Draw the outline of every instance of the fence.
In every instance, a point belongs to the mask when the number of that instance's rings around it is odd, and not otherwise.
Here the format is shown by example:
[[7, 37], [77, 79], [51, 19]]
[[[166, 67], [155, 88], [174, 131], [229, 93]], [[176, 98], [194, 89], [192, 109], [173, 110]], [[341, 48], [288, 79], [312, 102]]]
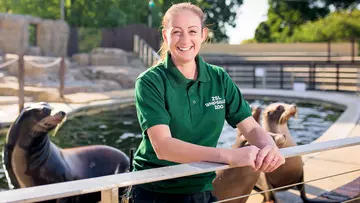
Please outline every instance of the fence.
[[17, 62], [18, 62], [18, 74], [17, 76], [19, 85], [18, 88], [18, 100], [19, 112], [21, 112], [24, 107], [24, 96], [25, 72], [24, 64], [25, 62], [30, 64], [34, 67], [42, 68], [46, 68], [51, 67], [55, 65], [60, 64], [59, 75], [60, 82], [59, 87], [59, 93], [61, 98], [65, 97], [64, 96], [65, 73], [66, 70], [65, 59], [64, 57], [60, 57], [56, 58], [53, 62], [46, 64], [39, 64], [26, 59], [27, 58], [22, 55], [13, 55], [12, 59], [9, 60], [1, 64], [0, 65], [0, 69], [3, 68], [7, 67]]
[[160, 59], [160, 57], [156, 51], [144, 40], [137, 35], [134, 35], [134, 39], [133, 41], [134, 43], [133, 48], [134, 48], [133, 52], [138, 55], [138, 56], [145, 64], [148, 67], [152, 66], [154, 63], [155, 62]]
[[123, 27], [119, 28], [107, 29], [103, 29], [101, 46], [103, 47], [118, 48], [122, 49], [126, 51], [133, 51], [134, 47], [133, 46], [134, 35], [136, 35], [143, 39], [147, 44], [155, 50], [159, 49], [161, 37], [160, 39], [159, 29], [150, 28], [143, 24], [134, 24]]
[[210, 63], [221, 66], [227, 71], [234, 81], [236, 83], [241, 87], [280, 89], [292, 89], [297, 85], [301, 85], [308, 90], [329, 91], [360, 92], [360, 64], [359, 57], [356, 57], [357, 60], [339, 60], [327, 61], [326, 57], [313, 60], [308, 59], [306, 60], [275, 60], [271, 59], [253, 60], [249, 56], [244, 60], [239, 60], [234, 57], [224, 57], [220, 60], [205, 55], [204, 58]]
[[[0, 202], [30, 202], [41, 201], [84, 194], [101, 191], [101, 203], [117, 203], [119, 198], [118, 193], [118, 188], [134, 185], [181, 177], [209, 172], [218, 170], [222, 170], [230, 168], [229, 165], [217, 163], [205, 162], [195, 162], [197, 163], [182, 164], [171, 166], [134, 172], [80, 180], [33, 187], [0, 192]], [[280, 149], [280, 151], [284, 156], [286, 158], [318, 152], [357, 145], [360, 145], [360, 137], [353, 137], [351, 138], [346, 138], [329, 141], [314, 143], [298, 146]]]

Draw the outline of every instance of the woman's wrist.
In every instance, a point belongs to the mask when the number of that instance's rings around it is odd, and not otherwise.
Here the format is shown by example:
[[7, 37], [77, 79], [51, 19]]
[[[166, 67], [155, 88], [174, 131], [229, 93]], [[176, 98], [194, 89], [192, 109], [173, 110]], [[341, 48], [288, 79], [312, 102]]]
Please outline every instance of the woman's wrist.
[[231, 149], [219, 148], [219, 161], [222, 163], [230, 164], [231, 163], [230, 152], [231, 154]]

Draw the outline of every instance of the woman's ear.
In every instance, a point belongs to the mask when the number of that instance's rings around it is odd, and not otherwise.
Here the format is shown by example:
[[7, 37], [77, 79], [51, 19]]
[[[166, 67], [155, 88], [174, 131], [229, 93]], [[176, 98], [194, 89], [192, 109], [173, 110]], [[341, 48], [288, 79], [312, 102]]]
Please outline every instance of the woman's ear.
[[202, 37], [202, 43], [204, 43], [207, 39], [209, 31], [208, 28], [204, 27], [202, 29], [202, 34], [201, 39]]
[[166, 29], [162, 29], [162, 34], [163, 40], [167, 43]]

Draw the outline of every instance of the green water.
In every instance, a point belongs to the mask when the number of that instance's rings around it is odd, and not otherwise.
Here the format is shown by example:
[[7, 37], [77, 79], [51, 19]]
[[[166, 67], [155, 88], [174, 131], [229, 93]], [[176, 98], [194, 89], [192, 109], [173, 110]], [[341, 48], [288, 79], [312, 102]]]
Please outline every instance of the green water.
[[[50, 139], [57, 145], [62, 148], [74, 147], [97, 144], [103, 144], [115, 147], [122, 150], [129, 155], [130, 148], [136, 148], [141, 140], [141, 133], [136, 116], [135, 107], [131, 104], [121, 105], [112, 108], [82, 111], [73, 116], [69, 117], [54, 137]], [[297, 102], [298, 110], [298, 118], [291, 118], [289, 121], [289, 128], [292, 135], [298, 144], [308, 144], [323, 134], [336, 120], [341, 115], [342, 110], [332, 108], [325, 105], [317, 105]], [[225, 122], [223, 130], [218, 143], [218, 147], [228, 148], [232, 145], [236, 135], [236, 131]], [[4, 171], [1, 163], [0, 170], [0, 190], [8, 190], [7, 182]], [[5, 140], [7, 129], [0, 130], [0, 150], [2, 150]], [[254, 100], [248, 102], [264, 107], [271, 102], [277, 102], [273, 101]]]

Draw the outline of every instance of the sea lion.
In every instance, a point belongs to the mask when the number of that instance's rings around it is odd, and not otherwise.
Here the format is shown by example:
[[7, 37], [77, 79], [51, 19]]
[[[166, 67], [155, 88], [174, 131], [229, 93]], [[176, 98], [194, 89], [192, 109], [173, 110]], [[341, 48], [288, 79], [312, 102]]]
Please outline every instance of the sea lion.
[[[303, 162], [301, 156], [296, 156], [298, 157], [287, 158], [284, 164], [272, 172], [266, 173], [262, 173], [257, 183], [256, 184], [256, 188], [262, 191], [279, 187], [288, 186], [286, 185], [293, 184], [303, 182], [304, 178]], [[288, 120], [297, 114], [297, 109], [296, 105], [292, 104], [278, 103], [272, 103], [265, 108], [262, 117], [261, 123], [265, 130], [270, 132], [284, 134], [286, 137], [286, 141], [280, 148], [292, 147], [297, 145], [293, 139], [290, 133], [288, 126]], [[304, 202], [325, 202], [321, 201], [312, 200], [308, 199], [306, 195], [304, 184], [301, 184], [296, 187], [300, 190], [301, 197]], [[276, 202], [275, 193], [273, 192], [264, 192], [264, 202]]]
[[[65, 117], [65, 113], [61, 111], [56, 112], [46, 102], [40, 102], [25, 108], [9, 128], [3, 152], [3, 162], [10, 188], [21, 188], [62, 182], [90, 178], [126, 172], [129, 168], [129, 159], [126, 154], [119, 150], [108, 146], [98, 145], [61, 149], [51, 142], [48, 136], [49, 132], [60, 126]], [[61, 202], [96, 202], [100, 201], [101, 196], [100, 192], [60, 199]]]
[[[247, 140], [246, 139], [242, 134], [238, 128], [237, 131], [236, 141], [232, 147], [233, 148], [239, 148], [245, 146], [247, 144]], [[261, 113], [261, 107], [259, 106], [251, 105], [252, 115], [255, 121], [257, 121], [259, 124], [259, 121]]]
[[[248, 143], [246, 139], [239, 129], [237, 129], [237, 132], [236, 141], [234, 145], [232, 145], [232, 148], [239, 148], [249, 144]], [[285, 145], [286, 139], [285, 135], [281, 134], [271, 133], [273, 132], [268, 132], [275, 142], [278, 147]], [[252, 113], [252, 115], [255, 121], [256, 121], [260, 124], [261, 107], [259, 106], [255, 106], [251, 105]]]
[[[250, 194], [256, 183], [261, 173], [253, 170], [249, 165], [245, 167], [237, 167], [224, 170], [220, 170], [216, 171], [216, 177], [213, 181], [213, 185], [214, 189], [213, 192], [214, 196], [216, 196], [218, 200], [223, 200], [244, 195]], [[245, 138], [239, 130], [237, 130], [237, 136], [236, 143], [231, 148], [237, 148], [244, 147], [249, 145]], [[285, 143], [285, 136], [280, 134], [275, 134], [271, 133], [272, 138], [273, 138], [278, 146]], [[261, 107], [251, 106], [252, 110], [252, 115], [256, 121], [259, 121], [261, 111]], [[241, 198], [226, 202], [237, 203], [245, 203], [249, 197], [244, 197], [246, 198]]]

